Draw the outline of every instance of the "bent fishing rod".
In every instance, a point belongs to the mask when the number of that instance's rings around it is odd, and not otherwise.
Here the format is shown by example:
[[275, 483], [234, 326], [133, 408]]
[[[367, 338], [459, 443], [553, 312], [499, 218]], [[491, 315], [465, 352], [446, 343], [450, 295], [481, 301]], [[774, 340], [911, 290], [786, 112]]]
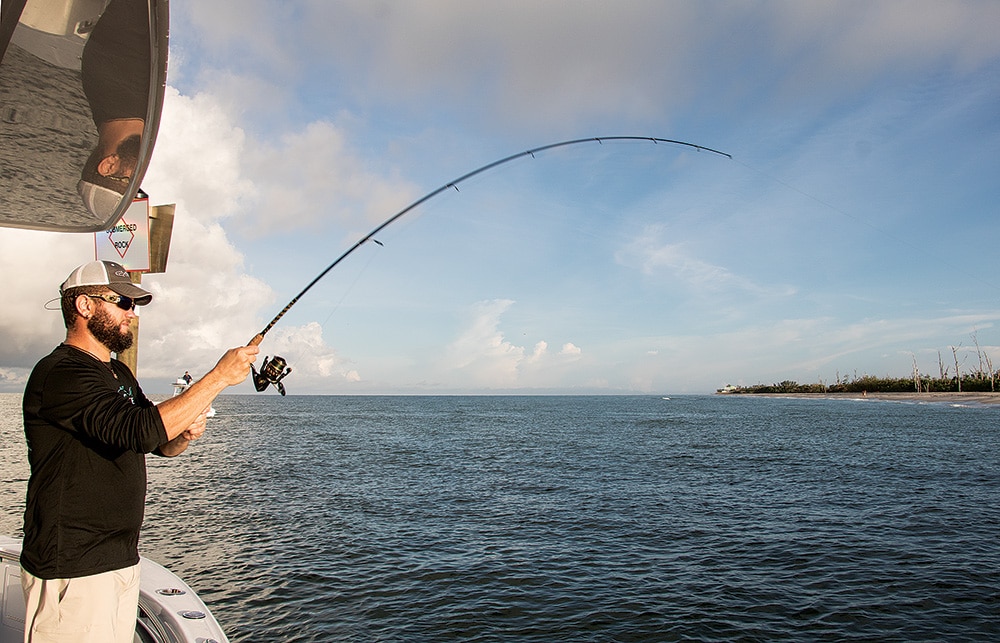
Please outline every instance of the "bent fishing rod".
[[[587, 143], [597, 143], [602, 144], [606, 141], [634, 141], [670, 144], [712, 153], [732, 159], [730, 154], [692, 143], [664, 138], [637, 136], [609, 136], [568, 140], [536, 147], [490, 162], [446, 183], [425, 195], [394, 214], [361, 238], [338, 257], [305, 286], [260, 332], [251, 339], [248, 345], [259, 345], [268, 331], [318, 282], [336, 266], [368, 241], [373, 241], [379, 245], [383, 245], [373, 237], [406, 214], [437, 195], [452, 188], [456, 189], [459, 184], [477, 175], [525, 156], [533, 157], [538, 153], [557, 148]], [[286, 392], [280, 380], [291, 372], [284, 359], [276, 355], [272, 360], [264, 359], [260, 373], [253, 369], [254, 384], [257, 391], [263, 391], [272, 383], [283, 396]]]

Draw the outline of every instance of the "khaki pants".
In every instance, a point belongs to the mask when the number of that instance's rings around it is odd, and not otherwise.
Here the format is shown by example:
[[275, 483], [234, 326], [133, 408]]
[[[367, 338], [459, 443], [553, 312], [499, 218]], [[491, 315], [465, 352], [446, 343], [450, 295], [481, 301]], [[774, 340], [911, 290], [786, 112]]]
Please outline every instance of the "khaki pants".
[[139, 592], [139, 565], [123, 569], [80, 578], [44, 580], [37, 578], [21, 569], [21, 578], [26, 607], [25, 643], [133, 643]]

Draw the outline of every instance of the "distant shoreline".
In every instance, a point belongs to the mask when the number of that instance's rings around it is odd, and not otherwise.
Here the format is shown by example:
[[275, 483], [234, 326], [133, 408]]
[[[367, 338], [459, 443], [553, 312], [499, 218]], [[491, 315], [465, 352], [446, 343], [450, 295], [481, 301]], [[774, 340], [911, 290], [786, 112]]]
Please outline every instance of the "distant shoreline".
[[996, 405], [1000, 403], [1000, 393], [990, 392], [967, 392], [884, 393], [880, 392], [856, 393], [718, 393], [722, 396], [743, 397], [800, 398], [893, 401], [900, 402], [968, 404]]

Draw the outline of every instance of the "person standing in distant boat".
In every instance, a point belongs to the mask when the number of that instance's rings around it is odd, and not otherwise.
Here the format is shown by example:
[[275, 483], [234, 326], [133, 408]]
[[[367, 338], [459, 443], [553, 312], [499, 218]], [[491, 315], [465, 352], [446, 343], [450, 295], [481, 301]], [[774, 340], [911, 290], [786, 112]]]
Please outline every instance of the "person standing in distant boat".
[[191, 383], [193, 378], [192, 377], [188, 371], [185, 371], [185, 372], [182, 378], [185, 382], [186, 384], [190, 384]]
[[205, 415], [218, 393], [245, 380], [258, 351], [257, 346], [243, 346], [227, 351], [212, 370], [182, 394], [154, 405], [143, 393], [131, 370], [112, 356], [130, 347], [134, 339], [129, 328], [136, 306], [149, 304], [153, 295], [132, 283], [126, 270], [114, 262], [94, 261], [75, 268], [59, 289], [66, 330], [66, 340], [38, 362], [28, 380], [23, 399], [23, 417], [30, 469], [26, 500], [21, 566], [26, 607], [25, 638], [26, 643], [132, 643], [139, 591], [138, 537], [143, 518], [146, 488], [145, 455], [177, 456], [205, 432]]

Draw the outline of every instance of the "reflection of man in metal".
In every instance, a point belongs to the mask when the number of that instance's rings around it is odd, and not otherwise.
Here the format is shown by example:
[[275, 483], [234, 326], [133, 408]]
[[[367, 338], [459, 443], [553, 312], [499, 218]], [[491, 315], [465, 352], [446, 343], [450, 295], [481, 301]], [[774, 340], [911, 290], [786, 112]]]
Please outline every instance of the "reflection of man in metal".
[[[111, 0], [92, 32], [84, 49], [81, 63], [83, 86], [100, 139], [83, 168], [78, 188], [89, 208], [101, 207], [101, 190], [111, 190], [120, 195], [125, 192], [138, 162], [141, 138], [148, 108], [150, 75], [150, 33], [148, 3], [137, 0]], [[105, 194], [108, 200], [118, 204], [113, 195]]]

